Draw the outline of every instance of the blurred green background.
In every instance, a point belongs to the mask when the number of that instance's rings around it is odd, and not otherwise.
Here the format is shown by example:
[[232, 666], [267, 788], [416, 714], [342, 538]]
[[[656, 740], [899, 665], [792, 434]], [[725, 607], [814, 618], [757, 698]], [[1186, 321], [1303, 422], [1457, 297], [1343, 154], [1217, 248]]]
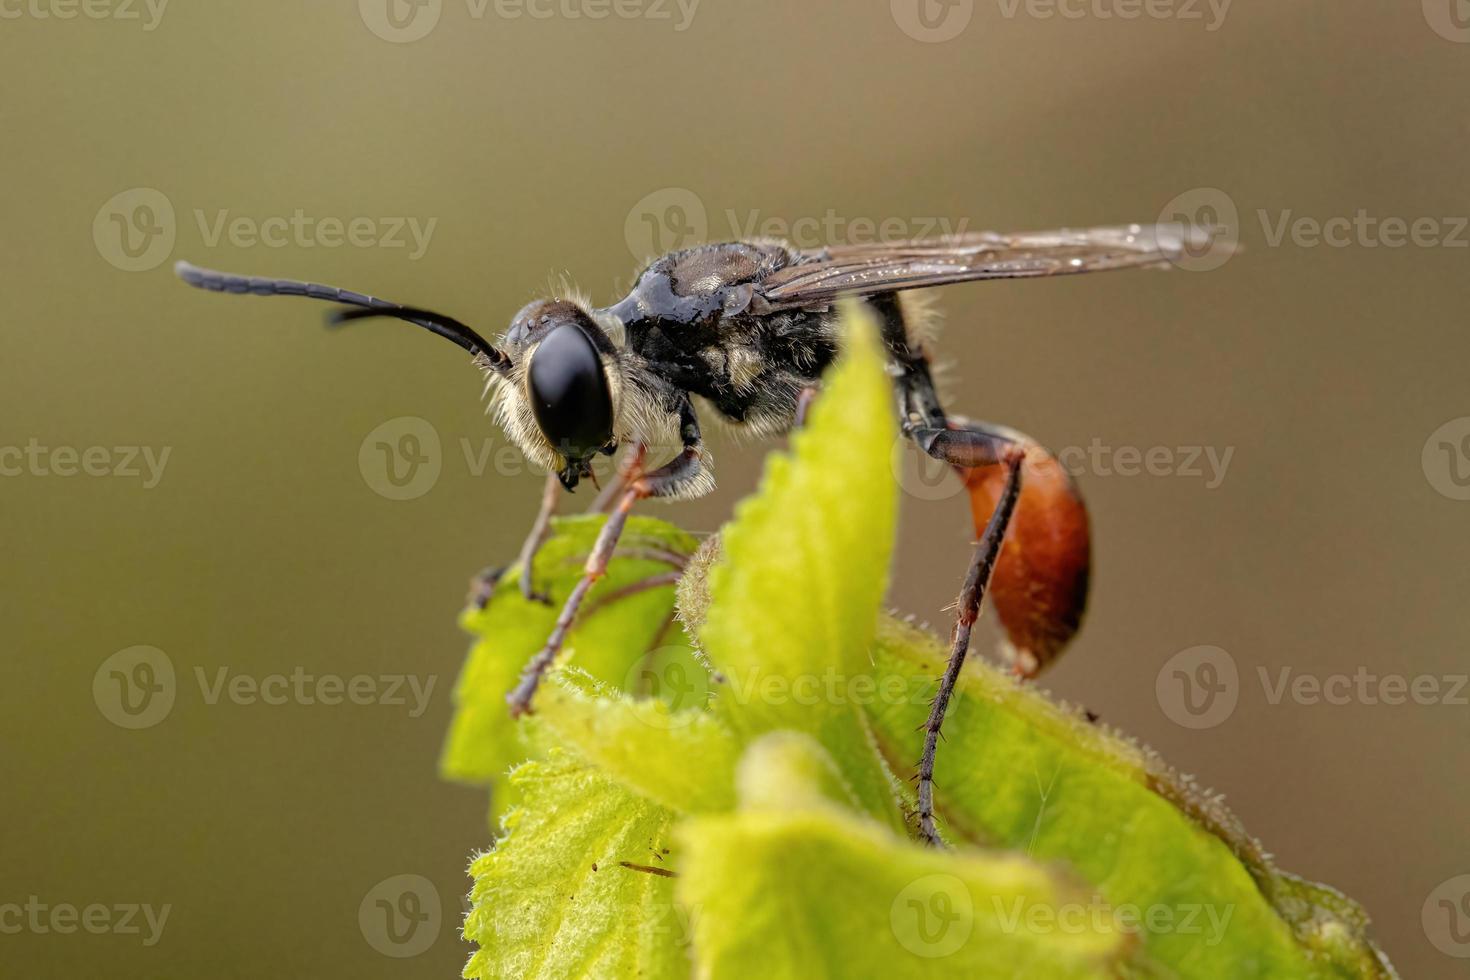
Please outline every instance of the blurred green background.
[[[5, 976], [454, 976], [467, 954], [456, 933], [470, 853], [488, 843], [483, 792], [442, 783], [434, 771], [466, 643], [455, 622], [469, 574], [512, 555], [536, 508], [539, 484], [481, 412], [478, 378], [451, 347], [389, 324], [329, 337], [313, 303], [206, 296], [174, 281], [172, 260], [332, 282], [455, 313], [489, 334], [564, 275], [602, 303], [619, 297], [643, 252], [773, 221], [804, 239], [868, 234], [864, 221], [921, 233], [943, 223], [1004, 230], [1173, 218], [1235, 208], [1245, 253], [1214, 269], [955, 287], [943, 293], [947, 390], [954, 409], [1020, 427], [1055, 448], [1100, 446], [1079, 475], [1095, 521], [1095, 588], [1086, 630], [1045, 684], [1147, 742], [1226, 798], [1287, 869], [1340, 887], [1366, 904], [1380, 940], [1406, 976], [1464, 976], [1466, 945], [1436, 904], [1470, 868], [1470, 706], [1447, 695], [1466, 668], [1470, 458], [1466, 152], [1470, 43], [1452, 0], [1387, 4], [1174, 4], [1170, 17], [1110, 18], [1128, 3], [1092, 0], [1049, 18], [1037, 3], [888, 4], [635, 0], [599, 20], [597, 0], [535, 4], [384, 0], [214, 4], [0, 3], [0, 174], [0, 562], [1, 903], [170, 905], [162, 935], [0, 933]], [[965, 502], [900, 456], [907, 494], [892, 604], [943, 626], [969, 552]], [[224, 677], [406, 675], [431, 688], [421, 714], [408, 704], [250, 703], [206, 690]], [[423, 876], [444, 904], [416, 958], [369, 934], [376, 887], [398, 874]], [[1272, 691], [1284, 670], [1321, 681], [1358, 672], [1439, 680], [1437, 704], [1323, 703]], [[720, 494], [660, 511], [694, 530], [713, 531], [756, 480], [764, 449], [714, 437]], [[141, 645], [162, 651], [176, 675], [174, 704], [121, 715], [114, 675], [147, 680], [114, 654]], [[440, 440], [427, 475], [403, 491], [388, 482], [376, 442], [425, 431]], [[1180, 702], [1200, 645], [1222, 648], [1237, 679], [1215, 675], [1226, 707], [1198, 717]], [[1332, 246], [1280, 224], [1357, 218], [1421, 223], [1419, 239], [1390, 248], [1359, 220]], [[120, 446], [169, 453], [157, 481]], [[1155, 446], [1153, 471], [1119, 472]], [[1205, 448], [1229, 465], [1212, 479]]]

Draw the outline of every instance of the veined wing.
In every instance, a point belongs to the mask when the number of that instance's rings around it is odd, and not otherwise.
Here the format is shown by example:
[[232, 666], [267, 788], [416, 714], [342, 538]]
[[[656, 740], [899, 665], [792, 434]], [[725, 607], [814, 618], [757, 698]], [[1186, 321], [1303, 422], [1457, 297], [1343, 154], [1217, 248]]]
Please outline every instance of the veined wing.
[[1165, 267], [1184, 259], [1201, 256], [1224, 243], [1215, 241], [1221, 229], [1173, 224], [1117, 226], [1008, 234], [977, 232], [920, 241], [837, 246], [801, 254], [796, 262], [765, 277], [757, 286], [757, 294], [772, 310], [825, 304], [843, 295], [865, 295], [970, 281], [1067, 275], [1136, 267]]

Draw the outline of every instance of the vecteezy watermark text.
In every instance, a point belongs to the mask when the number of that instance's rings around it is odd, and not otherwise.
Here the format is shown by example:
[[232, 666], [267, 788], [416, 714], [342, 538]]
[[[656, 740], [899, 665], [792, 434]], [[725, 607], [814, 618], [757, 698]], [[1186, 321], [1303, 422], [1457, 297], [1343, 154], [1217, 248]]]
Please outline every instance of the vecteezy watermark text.
[[345, 704], [408, 707], [408, 718], [418, 718], [425, 712], [438, 677], [430, 674], [425, 678], [410, 674], [354, 675], [347, 677], [331, 673], [313, 674], [298, 666], [288, 674], [276, 673], [259, 676], [237, 672], [226, 666], [216, 668], [210, 677], [203, 667], [196, 666], [193, 671], [205, 704], [215, 705], [223, 698], [237, 705], [261, 704], [275, 706], [290, 704], [335, 706]]
[[[194, 208], [190, 212], [201, 247], [212, 249], [224, 244], [236, 249], [339, 248], [405, 250], [410, 261], [421, 259], [429, 248], [438, 223], [438, 217], [312, 214], [300, 207], [279, 214], [243, 214], [232, 208]], [[181, 228], [172, 199], [156, 188], [136, 187], [120, 192], [102, 204], [93, 219], [93, 240], [98, 253], [110, 264], [129, 273], [156, 268], [172, 255]]]
[[111, 21], [141, 24], [143, 32], [151, 32], [159, 26], [170, 0], [0, 0], [0, 21], [25, 19], [67, 21], [82, 19], [92, 21]]
[[1268, 704], [1275, 705], [1287, 701], [1301, 705], [1422, 705], [1470, 706], [1466, 691], [1470, 675], [1407, 675], [1394, 673], [1380, 674], [1360, 665], [1351, 673], [1316, 674], [1300, 673], [1289, 667], [1270, 669], [1263, 666], [1257, 668], [1258, 678]]
[[1259, 209], [1257, 213], [1267, 245], [1275, 249], [1288, 240], [1298, 248], [1327, 247], [1337, 249], [1354, 247], [1367, 249], [1427, 248], [1470, 248], [1470, 216], [1423, 216], [1412, 218], [1375, 215], [1360, 207], [1354, 214], [1323, 218], [1296, 215], [1290, 208], [1273, 215], [1265, 209]]
[[[284, 672], [252, 674], [224, 665], [211, 668], [194, 666], [192, 673], [202, 701], [210, 707], [226, 702], [239, 706], [380, 706], [406, 709], [409, 718], [418, 719], [426, 711], [438, 680], [437, 675], [389, 674], [346, 676], [328, 672], [310, 672], [300, 665]], [[92, 685], [93, 699], [100, 713], [114, 724], [127, 729], [145, 729], [159, 724], [170, 714], [179, 693], [178, 677], [171, 658], [159, 648], [143, 645], [123, 649], [106, 658], [95, 672]]]
[[[1068, 446], [1055, 450], [1055, 457], [1062, 468], [1074, 478], [1165, 478], [1197, 481], [1205, 490], [1215, 490], [1223, 484], [1235, 453], [1234, 446], [1174, 445], [1137, 446], [1108, 444], [1094, 436], [1086, 446]], [[930, 501], [949, 499], [967, 493], [965, 483], [952, 467], [917, 450], [906, 436], [895, 439], [890, 458], [892, 471], [903, 493], [915, 498]]]
[[935, 959], [952, 955], [970, 941], [978, 917], [984, 915], [1001, 933], [1034, 935], [1065, 934], [1179, 935], [1197, 937], [1200, 944], [1213, 947], [1223, 941], [1236, 909], [1231, 904], [1191, 903], [1114, 903], [1098, 893], [1083, 901], [1058, 902], [1051, 899], [1039, 901], [1020, 895], [1008, 897], [990, 896], [988, 910], [978, 905], [967, 883], [952, 874], [931, 874], [912, 880], [895, 896], [890, 908], [890, 923], [894, 936], [905, 949], [921, 957]]
[[[1256, 208], [1255, 215], [1266, 248], [1398, 250], [1406, 248], [1429, 249], [1470, 249], [1470, 215], [1381, 215], [1360, 207], [1350, 214], [1317, 216], [1299, 214], [1293, 209]], [[1170, 258], [1171, 263], [1188, 271], [1211, 271], [1225, 265], [1240, 251], [1243, 229], [1241, 211], [1231, 195], [1216, 187], [1198, 187], [1177, 195], [1161, 211], [1158, 222], [1190, 232], [1178, 254]]]
[[1110, 21], [1165, 20], [1201, 23], [1208, 34], [1218, 31], [1223, 25], [1234, 0], [995, 0], [1001, 14], [1006, 20], [1013, 20], [1022, 15], [1035, 20], [1057, 19]]
[[0, 477], [53, 477], [68, 478], [77, 476], [140, 479], [143, 489], [153, 489], [160, 483], [173, 447], [131, 446], [46, 446], [33, 436], [23, 447], [18, 445], [0, 446]]
[[1207, 947], [1218, 945], [1223, 939], [1235, 910], [1232, 904], [1193, 903], [1140, 905], [1132, 903], [1113, 904], [1101, 895], [1094, 895], [1090, 901], [1061, 903], [1028, 901], [1023, 895], [1008, 900], [992, 895], [993, 910], [1001, 929], [1006, 932], [1035, 935], [1053, 933], [1077, 935], [1114, 932], [1129, 935], [1145, 933], [1153, 935], [1172, 934], [1200, 937], [1200, 942]]
[[1095, 436], [1086, 447], [1065, 447], [1056, 453], [1058, 461], [1072, 476], [1121, 477], [1151, 476], [1202, 479], [1206, 489], [1216, 489], [1223, 483], [1236, 447], [1194, 446], [1108, 446]]
[[[1258, 665], [1254, 673], [1264, 702], [1271, 706], [1290, 704], [1311, 708], [1354, 705], [1397, 707], [1403, 706], [1470, 707], [1470, 674], [1407, 674], [1377, 671], [1361, 664], [1353, 670], [1323, 674], [1301, 671], [1288, 665], [1270, 667]], [[1193, 730], [1218, 727], [1233, 714], [1243, 693], [1241, 675], [1234, 658], [1219, 646], [1201, 645], [1175, 653], [1161, 667], [1156, 678], [1156, 696], [1162, 711], [1175, 723]]]
[[[994, 0], [994, 5], [1003, 20], [1012, 21], [1022, 17], [1039, 21], [1062, 20], [1130, 21], [1153, 20], [1202, 24], [1207, 33], [1218, 31], [1224, 23], [1234, 0]], [[925, 43], [940, 43], [954, 39], [971, 27], [977, 8], [977, 0], [890, 0], [890, 11], [896, 25], [909, 37]]]
[[438, 222], [437, 217], [421, 221], [414, 217], [315, 217], [298, 208], [289, 215], [259, 217], [233, 214], [229, 209], [216, 209], [211, 213], [195, 208], [193, 213], [204, 246], [216, 248], [222, 240], [237, 248], [252, 248], [258, 245], [273, 249], [289, 247], [334, 249], [346, 246], [356, 248], [410, 249], [407, 256], [411, 262], [423, 258]]
[[172, 909], [171, 903], [155, 908], [152, 904], [124, 903], [90, 903], [80, 907], [70, 903], [48, 903], [31, 894], [24, 904], [17, 902], [0, 904], [0, 934], [70, 935], [81, 931], [95, 935], [142, 936], [143, 947], [152, 947], [158, 943]]
[[711, 225], [709, 210], [700, 196], [688, 188], [668, 187], [649, 192], [632, 206], [625, 220], [625, 239], [630, 251], [639, 261], [713, 240], [749, 240], [755, 238], [778, 238], [802, 249], [816, 249], [825, 245], [856, 244], [903, 241], [964, 233], [970, 225], [967, 217], [907, 215], [848, 215], [830, 207], [820, 214], [788, 216], [770, 214], [759, 210], [721, 209], [722, 222]]
[[[633, 20], [670, 25], [675, 33], [689, 30], [701, 0], [463, 0], [466, 15], [474, 22], [492, 17], [502, 21], [578, 21]], [[377, 37], [393, 43], [410, 43], [425, 38], [437, 27], [444, 12], [445, 0], [358, 0], [359, 13], [364, 24]]]

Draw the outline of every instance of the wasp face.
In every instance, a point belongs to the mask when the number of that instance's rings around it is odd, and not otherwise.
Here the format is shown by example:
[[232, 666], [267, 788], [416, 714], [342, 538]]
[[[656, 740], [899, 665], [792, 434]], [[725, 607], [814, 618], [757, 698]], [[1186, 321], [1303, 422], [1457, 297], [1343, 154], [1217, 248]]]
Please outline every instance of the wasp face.
[[615, 447], [616, 404], [619, 385], [617, 351], [600, 326], [582, 307], [568, 300], [540, 300], [529, 305], [515, 318], [505, 340], [518, 369], [501, 394], [500, 415], [505, 428], [526, 453], [556, 470], [563, 485], [572, 490], [591, 470], [591, 461], [599, 452], [610, 453]]

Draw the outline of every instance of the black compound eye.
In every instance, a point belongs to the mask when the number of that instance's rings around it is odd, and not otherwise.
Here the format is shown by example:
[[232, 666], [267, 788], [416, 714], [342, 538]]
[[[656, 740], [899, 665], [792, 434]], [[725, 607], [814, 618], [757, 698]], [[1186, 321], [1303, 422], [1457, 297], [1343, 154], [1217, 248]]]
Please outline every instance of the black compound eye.
[[575, 324], [565, 323], [551, 330], [532, 353], [528, 373], [528, 386], [533, 414], [543, 433], [556, 450], [569, 459], [586, 459], [611, 442], [613, 423], [611, 397], [601, 361], [591, 340]]

